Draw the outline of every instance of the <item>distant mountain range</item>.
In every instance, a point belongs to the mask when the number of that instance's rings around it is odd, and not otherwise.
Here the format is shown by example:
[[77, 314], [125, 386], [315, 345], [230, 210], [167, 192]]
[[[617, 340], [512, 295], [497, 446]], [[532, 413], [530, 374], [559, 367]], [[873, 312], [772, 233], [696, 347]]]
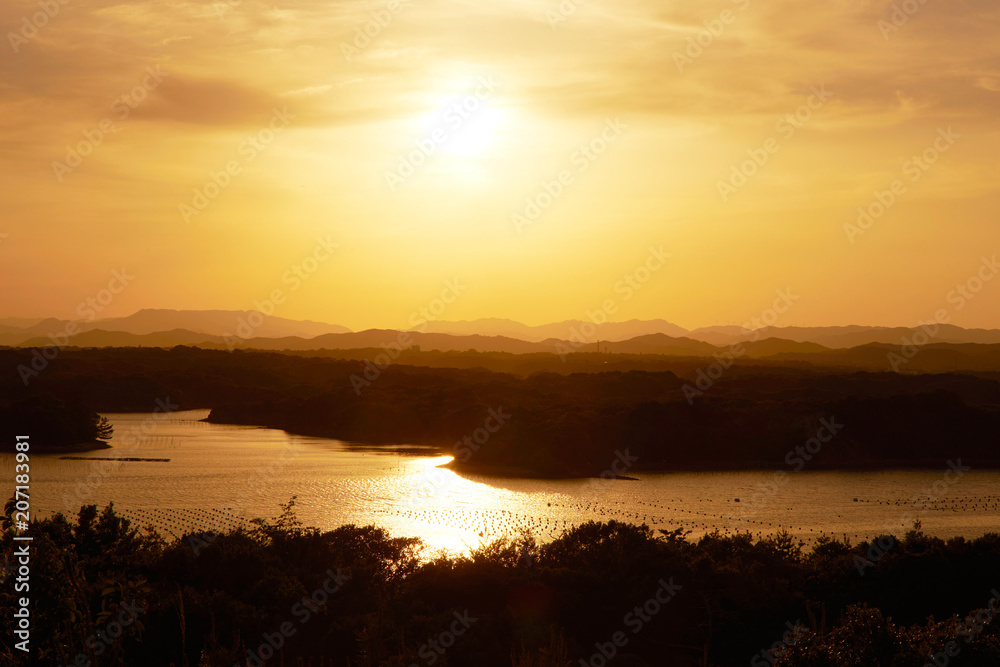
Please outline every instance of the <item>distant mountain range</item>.
[[[530, 326], [508, 319], [487, 318], [468, 321], [436, 321], [428, 322], [421, 326], [421, 330], [430, 333], [443, 333], [457, 335], [470, 335], [503, 336], [527, 341], [536, 342], [552, 339], [571, 339], [576, 331], [578, 336], [588, 333], [595, 324], [578, 320], [572, 320], [537, 326]], [[620, 341], [651, 334], [664, 334], [675, 337], [689, 336], [690, 331], [661, 319], [647, 321], [633, 320], [625, 322], [609, 322], [599, 326], [594, 337], [609, 341]]]
[[[97, 331], [145, 335], [184, 330], [189, 334], [206, 334], [212, 337], [230, 336], [271, 338], [289, 336], [308, 338], [330, 333], [345, 333], [351, 330], [342, 326], [305, 320], [294, 320], [273, 316], [263, 317], [256, 311], [144, 309], [126, 317], [77, 322], [52, 318], [37, 320], [18, 318], [0, 319], [0, 345], [18, 346], [23, 345], [37, 346], [37, 337], [57, 336], [66, 332], [69, 325], [75, 324], [82, 333]], [[185, 342], [176, 344], [192, 344], [200, 341], [189, 341], [184, 333]]]
[[[511, 337], [529, 341], [541, 341], [549, 339], [574, 339], [595, 330], [587, 339], [613, 342], [624, 341], [654, 334], [661, 334], [676, 338], [685, 338], [722, 347], [755, 339], [774, 338], [803, 343], [814, 343], [829, 348], [844, 349], [872, 343], [897, 344], [905, 337], [911, 337], [919, 329], [902, 327], [842, 326], [814, 327], [770, 327], [757, 332], [744, 330], [736, 326], [717, 326], [688, 330], [664, 320], [632, 320], [624, 322], [611, 322], [596, 326], [590, 322], [575, 320], [532, 327], [512, 320], [489, 318], [457, 322], [439, 321], [426, 323], [424, 331], [460, 335], [474, 334]], [[965, 329], [951, 325], [940, 325], [934, 342], [1000, 344], [1000, 330]]]
[[[355, 332], [335, 324], [262, 316], [255, 311], [146, 309], [127, 317], [73, 323], [52, 318], [40, 320], [17, 318], [0, 319], [0, 346], [41, 347], [56, 344], [83, 347], [169, 347], [187, 345], [215, 348], [243, 348], [273, 350], [344, 350], [419, 346], [421, 350], [501, 352], [510, 354], [592, 352], [697, 357], [731, 354], [750, 359], [769, 359], [827, 365], [883, 369], [888, 353], [924, 334], [920, 329], [856, 326], [812, 327], [775, 327], [751, 333], [734, 326], [707, 327], [690, 331], [663, 320], [612, 322], [601, 325], [575, 320], [537, 326], [496, 318], [457, 322], [433, 321], [409, 331], [377, 329]], [[966, 329], [950, 325], [940, 325], [926, 352], [920, 366], [931, 363], [944, 369], [991, 366], [1000, 356], [1000, 330]], [[75, 325], [80, 331], [70, 337], [65, 336]]]

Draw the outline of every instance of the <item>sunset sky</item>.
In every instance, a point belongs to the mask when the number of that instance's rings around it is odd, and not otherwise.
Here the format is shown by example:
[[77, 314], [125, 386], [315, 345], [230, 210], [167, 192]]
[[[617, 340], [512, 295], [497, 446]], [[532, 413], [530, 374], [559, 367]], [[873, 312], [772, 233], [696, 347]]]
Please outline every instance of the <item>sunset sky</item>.
[[[778, 325], [913, 325], [943, 308], [959, 326], [1000, 328], [1000, 280], [985, 281], [960, 310], [948, 295], [1000, 251], [1000, 4], [993, 0], [929, 1], [910, 16], [886, 0], [674, 0], [319, 2], [129, 2], [54, 0], [46, 17], [36, 0], [0, 3], [0, 181], [0, 316], [77, 317], [77, 305], [108, 285], [116, 269], [136, 276], [101, 315], [125, 316], [141, 308], [248, 309], [277, 289], [287, 298], [275, 315], [364, 327], [402, 327], [454, 279], [466, 288], [441, 318], [507, 317], [533, 324], [579, 318], [614, 298], [617, 320], [663, 318], [687, 328], [742, 323], [771, 305], [779, 288], [800, 296]], [[661, 247], [671, 257], [627, 298], [619, 285]], [[339, 245], [327, 261], [312, 261], [320, 239]], [[861, 229], [858, 207], [879, 213], [876, 190], [888, 207]], [[297, 282], [286, 278], [302, 261], [316, 270]]]

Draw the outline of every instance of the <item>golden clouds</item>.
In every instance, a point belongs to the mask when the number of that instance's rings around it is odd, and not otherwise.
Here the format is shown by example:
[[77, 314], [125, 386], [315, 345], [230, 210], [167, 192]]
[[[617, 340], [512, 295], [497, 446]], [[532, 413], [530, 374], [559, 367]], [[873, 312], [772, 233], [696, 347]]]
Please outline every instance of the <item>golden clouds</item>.
[[[534, 320], [578, 318], [629, 267], [634, 250], [664, 243], [684, 279], [654, 281], [621, 317], [663, 318], [688, 326], [740, 320], [777, 288], [792, 285], [803, 298], [791, 324], [911, 324], [983, 248], [998, 245], [995, 221], [1000, 81], [999, 7], [989, 0], [930, 3], [848, 0], [814, 3], [779, 0], [640, 1], [564, 3], [524, 0], [500, 3], [430, 0], [347, 2], [223, 0], [219, 3], [56, 1], [59, 11], [35, 27], [36, 2], [9, 2], [0, 7], [6, 42], [0, 86], [0, 175], [5, 183], [4, 259], [16, 274], [41, 270], [46, 276], [16, 291], [8, 277], [0, 307], [12, 314], [67, 315], [86, 277], [139, 257], [147, 271], [116, 305], [125, 311], [147, 306], [243, 308], [274, 271], [321, 233], [334, 235], [345, 250], [282, 314], [363, 326], [393, 326], [447, 276], [460, 275], [471, 287], [452, 317], [506, 316]], [[842, 230], [943, 127], [964, 137], [864, 237], [850, 245]], [[520, 235], [510, 220], [606, 121], [619, 117], [630, 129]], [[493, 76], [501, 85], [395, 190], [387, 186], [384, 174], [434, 133], [449, 105], [475, 92], [466, 83]], [[296, 118], [187, 225], [177, 210], [239, 154], [239, 147], [286, 106]], [[52, 169], [107, 117], [117, 127], [61, 183]], [[781, 141], [734, 196], [720, 197], [718, 186], [771, 137]], [[787, 138], [776, 128], [822, 85], [833, 95]], [[111, 107], [141, 83], [149, 66], [170, 74], [120, 119]], [[963, 315], [968, 325], [995, 326], [1000, 296], [986, 294]], [[73, 260], [40, 239], [41, 231], [86, 254]]]

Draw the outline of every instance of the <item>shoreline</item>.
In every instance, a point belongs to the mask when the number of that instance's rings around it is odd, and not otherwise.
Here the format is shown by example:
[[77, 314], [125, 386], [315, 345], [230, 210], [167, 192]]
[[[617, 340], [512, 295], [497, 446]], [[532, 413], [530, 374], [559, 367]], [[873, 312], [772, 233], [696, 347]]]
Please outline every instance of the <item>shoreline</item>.
[[78, 453], [110, 449], [114, 449], [113, 445], [105, 441], [95, 440], [95, 441], [67, 444], [50, 445], [38, 444], [32, 443], [32, 452], [39, 454], [55, 454]]
[[[846, 464], [814, 464], [797, 471], [785, 465], [762, 463], [749, 466], [741, 464], [725, 465], [698, 465], [641, 468], [637, 467], [630, 471], [634, 475], [650, 474], [657, 475], [676, 473], [782, 472], [789, 474], [815, 472], [892, 472], [896, 471], [937, 472], [948, 468], [948, 462], [922, 460], [910, 462], [894, 460], [883, 463]], [[622, 475], [604, 476], [605, 473], [553, 475], [515, 466], [464, 463], [453, 460], [438, 466], [459, 473], [489, 476], [556, 480], [573, 479], [603, 479], [629, 481], [641, 481], [641, 477]], [[971, 467], [973, 471], [1000, 471], [1000, 461], [988, 461], [962, 460], [963, 465]]]
[[[915, 471], [934, 472], [947, 468], [949, 461], [929, 460], [925, 459], [910, 461], [896, 459], [882, 462], [844, 463], [831, 463], [811, 462], [801, 470], [793, 470], [784, 462], [769, 462], [761, 461], [730, 463], [702, 463], [645, 468], [638, 466], [629, 472], [635, 474], [660, 474], [697, 472], [701, 473], [724, 472], [784, 472], [789, 474], [797, 472], [870, 472]], [[298, 433], [276, 425], [252, 424], [212, 420], [211, 413], [200, 421], [220, 425], [251, 426], [284, 431], [289, 434], [340, 440], [352, 448], [417, 456], [454, 455], [450, 449], [441, 445], [412, 443], [387, 443], [346, 440], [328, 435], [318, 435], [314, 433]], [[436, 467], [445, 468], [457, 473], [495, 477], [559, 480], [580, 479], [600, 479], [603, 471], [590, 474], [577, 471], [569, 474], [556, 475], [515, 465], [474, 464], [453, 460]], [[1000, 470], [1000, 459], [979, 461], [957, 457], [965, 465], [977, 470]], [[604, 478], [626, 481], [641, 481], [641, 478], [619, 475]]]

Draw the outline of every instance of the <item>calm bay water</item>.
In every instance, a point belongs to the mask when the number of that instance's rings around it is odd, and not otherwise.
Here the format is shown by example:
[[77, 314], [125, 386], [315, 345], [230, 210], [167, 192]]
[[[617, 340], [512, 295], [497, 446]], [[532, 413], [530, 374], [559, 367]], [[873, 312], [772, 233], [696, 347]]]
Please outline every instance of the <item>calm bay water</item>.
[[[685, 528], [696, 537], [714, 529], [768, 535], [785, 528], [808, 547], [820, 534], [848, 535], [854, 542], [888, 532], [900, 534], [918, 517], [926, 533], [941, 537], [974, 537], [1000, 529], [1000, 471], [970, 470], [959, 476], [942, 460], [940, 471], [833, 472], [790, 471], [783, 479], [770, 472], [635, 474], [640, 480], [529, 480], [460, 475], [436, 467], [450, 458], [354, 446], [337, 440], [296, 436], [277, 430], [204, 423], [208, 411], [189, 411], [170, 414], [107, 414], [116, 427], [113, 448], [78, 455], [106, 459], [121, 457], [171, 459], [167, 462], [66, 460], [57, 455], [33, 455], [31, 497], [35, 514], [75, 513], [82, 503], [110, 503], [140, 525], [154, 524], [166, 537], [181, 535], [185, 530], [223, 530], [256, 517], [274, 517], [293, 495], [297, 496], [297, 514], [305, 524], [327, 529], [349, 523], [382, 525], [394, 535], [420, 537], [430, 549], [463, 552], [501, 536], [515, 536], [527, 528], [544, 542], [557, 536], [563, 529], [591, 520], [620, 520], [666, 530]], [[5, 468], [13, 471], [13, 456], [4, 453]]]

